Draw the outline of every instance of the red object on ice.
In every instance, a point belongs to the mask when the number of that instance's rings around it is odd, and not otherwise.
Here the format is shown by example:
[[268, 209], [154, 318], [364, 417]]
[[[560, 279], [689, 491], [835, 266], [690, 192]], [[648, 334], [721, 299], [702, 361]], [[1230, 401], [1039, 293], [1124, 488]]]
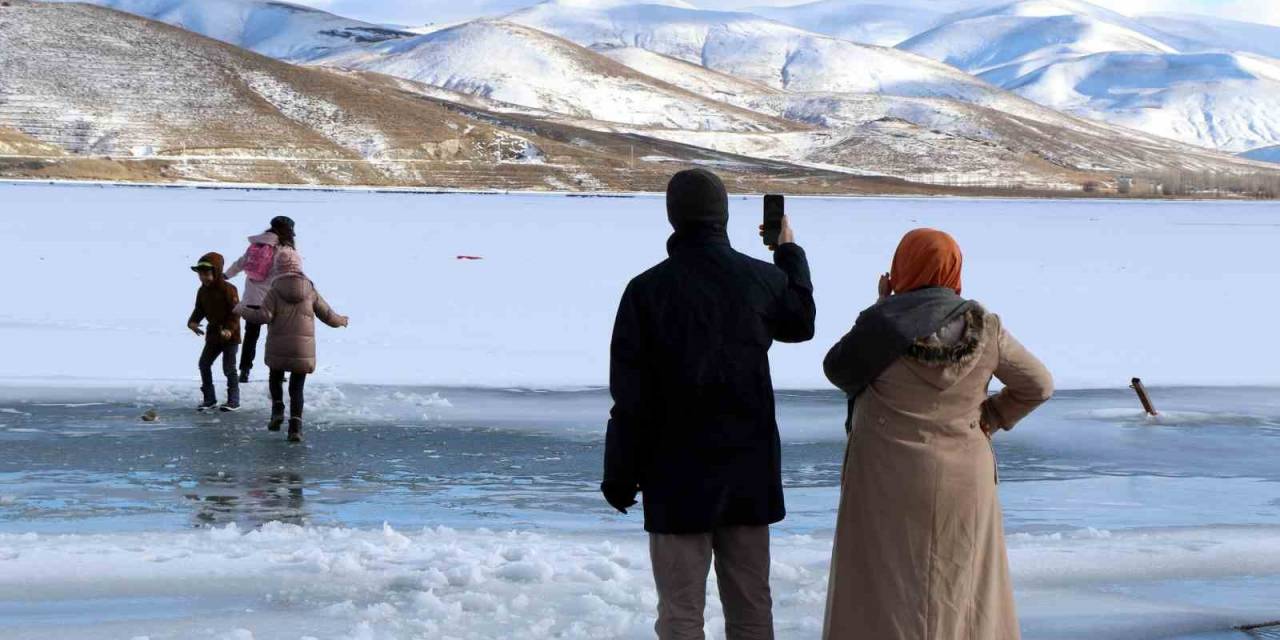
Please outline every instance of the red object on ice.
[[482, 260], [485, 258], [477, 256], [459, 255], [456, 260], [467, 260], [471, 261]]

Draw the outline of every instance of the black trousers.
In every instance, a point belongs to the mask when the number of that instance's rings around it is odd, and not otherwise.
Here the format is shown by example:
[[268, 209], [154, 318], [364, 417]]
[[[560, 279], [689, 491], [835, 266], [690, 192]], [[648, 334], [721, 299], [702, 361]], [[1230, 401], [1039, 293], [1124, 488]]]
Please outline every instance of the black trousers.
[[[244, 326], [243, 343], [240, 361], [240, 366], [242, 371], [248, 371], [252, 369], [256, 355], [257, 346], [263, 325], [249, 322], [246, 321]], [[249, 305], [248, 308], [253, 309], [260, 309], [260, 306], [254, 305]]]
[[227, 381], [227, 402], [231, 404], [239, 404], [239, 384], [236, 365], [237, 349], [237, 344], [214, 344], [206, 343], [199, 360], [199, 367], [202, 384], [201, 388], [205, 403], [216, 402], [216, 394], [213, 379], [212, 365], [217, 358], [222, 358], [222, 369]]
[[[307, 373], [289, 373], [289, 407], [291, 417], [302, 418], [304, 409], [304, 390]], [[284, 370], [271, 369], [269, 377], [269, 390], [273, 406], [283, 404], [284, 379], [286, 374]]]

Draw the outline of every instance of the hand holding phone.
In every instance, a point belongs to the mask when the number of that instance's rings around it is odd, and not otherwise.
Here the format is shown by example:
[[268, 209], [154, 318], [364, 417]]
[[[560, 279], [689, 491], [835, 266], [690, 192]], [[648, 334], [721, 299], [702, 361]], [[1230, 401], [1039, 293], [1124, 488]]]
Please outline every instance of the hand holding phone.
[[762, 228], [763, 243], [772, 250], [781, 244], [785, 215], [785, 198], [781, 195], [765, 195], [764, 200], [764, 216]]
[[772, 251], [782, 245], [795, 243], [794, 233], [790, 225], [789, 218], [785, 213], [785, 204], [784, 197], [780, 195], [767, 195], [765, 199], [765, 208], [764, 223], [760, 227], [761, 235], [765, 245]]

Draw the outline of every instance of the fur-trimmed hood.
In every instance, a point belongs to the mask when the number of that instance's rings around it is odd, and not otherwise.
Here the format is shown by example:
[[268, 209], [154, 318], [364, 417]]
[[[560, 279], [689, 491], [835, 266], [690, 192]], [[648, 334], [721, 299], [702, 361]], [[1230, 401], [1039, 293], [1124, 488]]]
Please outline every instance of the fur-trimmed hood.
[[989, 339], [991, 318], [986, 311], [974, 302], [970, 307], [934, 334], [918, 340], [911, 344], [902, 362], [921, 380], [935, 389], [948, 390], [960, 382], [981, 362]]
[[968, 364], [980, 353], [986, 338], [986, 310], [975, 302], [967, 311], [934, 334], [918, 339], [908, 348], [907, 357], [921, 364], [931, 367], [943, 367]]
[[[901, 360], [911, 364], [910, 353], [922, 336], [940, 333], [946, 335], [950, 326], [965, 316], [976, 303], [961, 298], [954, 290], [938, 287], [931, 287], [889, 297], [861, 313], [852, 330], [829, 351], [824, 361], [824, 371], [830, 381], [850, 396], [850, 408], [846, 428], [852, 425], [853, 405], [859, 395], [893, 364]], [[919, 348], [920, 357], [945, 361], [949, 356]], [[928, 371], [952, 371], [947, 367], [926, 370], [923, 365], [915, 365], [925, 370], [921, 376], [939, 378]], [[939, 346], [952, 344], [939, 336]]]

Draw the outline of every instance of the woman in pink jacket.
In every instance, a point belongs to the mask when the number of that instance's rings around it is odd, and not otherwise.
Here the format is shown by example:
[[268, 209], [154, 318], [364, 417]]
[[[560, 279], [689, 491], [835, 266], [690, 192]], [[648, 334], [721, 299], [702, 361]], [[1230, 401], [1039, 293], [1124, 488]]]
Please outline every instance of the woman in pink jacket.
[[[274, 279], [281, 274], [280, 260], [283, 253], [290, 252], [297, 256], [299, 264], [302, 258], [297, 253], [294, 221], [286, 216], [277, 216], [271, 220], [269, 229], [263, 233], [249, 237], [249, 246], [245, 253], [227, 269], [225, 276], [228, 281], [243, 272], [246, 279], [241, 303], [249, 309], [259, 309], [269, 290]], [[262, 324], [246, 321], [240, 363], [239, 382], [247, 383], [255, 360], [258, 340], [261, 334]]]

